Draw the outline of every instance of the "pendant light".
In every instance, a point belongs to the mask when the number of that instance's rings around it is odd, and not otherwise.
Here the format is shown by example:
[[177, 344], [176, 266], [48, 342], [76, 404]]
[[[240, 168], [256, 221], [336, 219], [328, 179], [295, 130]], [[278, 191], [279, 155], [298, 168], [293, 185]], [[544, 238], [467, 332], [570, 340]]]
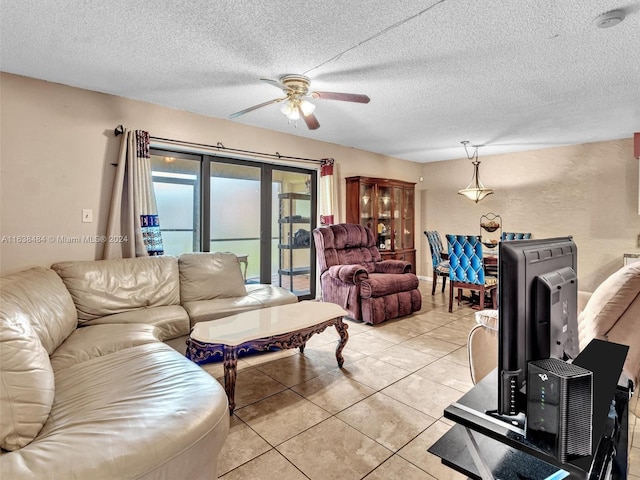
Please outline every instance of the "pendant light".
[[468, 141], [462, 141], [468, 159], [471, 160], [474, 167], [473, 175], [470, 184], [464, 189], [458, 191], [458, 194], [462, 195], [476, 203], [482, 200], [489, 195], [494, 193], [492, 189], [486, 188], [479, 179], [479, 168], [480, 162], [478, 159], [478, 145], [470, 145], [473, 147], [473, 151], [470, 156], [468, 146], [470, 142]]

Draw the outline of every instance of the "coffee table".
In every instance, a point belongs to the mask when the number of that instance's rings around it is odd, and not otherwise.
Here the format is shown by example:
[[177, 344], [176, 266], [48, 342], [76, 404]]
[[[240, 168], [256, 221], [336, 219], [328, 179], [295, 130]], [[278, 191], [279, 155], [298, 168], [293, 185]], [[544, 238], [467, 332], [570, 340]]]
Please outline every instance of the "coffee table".
[[275, 347], [286, 349], [299, 348], [302, 354], [307, 341], [313, 334], [322, 332], [329, 326], [334, 325], [340, 337], [336, 350], [337, 365], [341, 368], [344, 362], [342, 351], [348, 339], [347, 326], [342, 319], [348, 313], [337, 304], [311, 301], [302, 302], [249, 311], [215, 320], [197, 323], [193, 328], [187, 343], [186, 357], [198, 364], [220, 355], [223, 359], [225, 390], [228, 396], [230, 415], [235, 407], [235, 388], [237, 369], [238, 354], [253, 351], [263, 351]]

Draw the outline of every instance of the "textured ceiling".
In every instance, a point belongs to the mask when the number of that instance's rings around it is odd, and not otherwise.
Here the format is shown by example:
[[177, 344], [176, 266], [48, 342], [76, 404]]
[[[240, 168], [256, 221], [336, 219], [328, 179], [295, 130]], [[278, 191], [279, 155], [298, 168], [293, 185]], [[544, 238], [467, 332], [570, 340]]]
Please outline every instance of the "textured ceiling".
[[[250, 112], [232, 121], [421, 162], [464, 157], [461, 140], [483, 145], [480, 155], [631, 137], [640, 127], [640, 0], [415, 0], [309, 1], [115, 0], [107, 2], [80, 0], [2, 0], [0, 7], [0, 70], [226, 119], [236, 111], [282, 96], [280, 90], [258, 79], [303, 72], [312, 79], [311, 89], [366, 94], [372, 99], [367, 105], [329, 100], [313, 100], [321, 127], [310, 132], [301, 121], [291, 126], [275, 104]], [[598, 15], [622, 7], [627, 18], [615, 27], [600, 30], [593, 23]]]

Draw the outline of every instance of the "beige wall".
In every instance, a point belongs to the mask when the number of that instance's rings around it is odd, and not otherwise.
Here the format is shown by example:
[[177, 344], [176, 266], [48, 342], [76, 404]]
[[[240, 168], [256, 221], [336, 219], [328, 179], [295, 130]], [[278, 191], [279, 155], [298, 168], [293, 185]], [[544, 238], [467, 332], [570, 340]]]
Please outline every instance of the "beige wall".
[[[633, 138], [619, 140], [484, 157], [480, 148], [480, 178], [486, 186], [496, 191], [477, 205], [456, 193], [468, 185], [472, 172], [471, 162], [467, 159], [432, 163], [423, 166], [420, 199], [424, 223], [422, 229], [438, 230], [443, 238], [445, 234], [480, 234], [479, 221], [481, 215], [491, 212], [501, 215], [505, 232], [532, 232], [535, 238], [572, 235], [578, 247], [578, 276], [580, 289], [592, 290], [622, 265], [623, 253], [640, 253], [636, 243], [640, 230], [640, 217], [638, 213], [638, 161], [633, 156]], [[419, 271], [428, 272], [431, 268], [429, 259], [424, 254]], [[420, 238], [422, 249], [429, 248], [425, 238]]]
[[[352, 175], [380, 176], [417, 182], [422, 170], [422, 165], [359, 150], [241, 125], [227, 120], [211, 118], [141, 102], [3, 73], [0, 77], [0, 235], [6, 239], [0, 246], [0, 272], [4, 274], [34, 265], [47, 266], [56, 261], [78, 259], [96, 259], [102, 256], [102, 244], [90, 243], [70, 244], [48, 238], [104, 235], [114, 172], [121, 138], [114, 137], [113, 128], [120, 124], [133, 128], [148, 130], [152, 136], [211, 145], [221, 142], [227, 147], [264, 152], [279, 152], [283, 155], [312, 158], [334, 157], [336, 161], [338, 220], [344, 220], [344, 177]], [[45, 243], [6, 243], [11, 236], [42, 236]], [[81, 223], [82, 208], [93, 209], [94, 223]]]

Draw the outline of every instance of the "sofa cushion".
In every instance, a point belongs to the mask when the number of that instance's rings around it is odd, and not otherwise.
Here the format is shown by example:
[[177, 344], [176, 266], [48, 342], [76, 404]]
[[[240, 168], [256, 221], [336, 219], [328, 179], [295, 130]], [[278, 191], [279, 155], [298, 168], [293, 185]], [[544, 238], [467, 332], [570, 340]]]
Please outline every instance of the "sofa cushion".
[[[0, 302], [0, 448], [11, 451], [19, 449], [30, 443], [38, 434], [49, 417], [54, 398], [55, 388], [54, 376], [47, 351], [41, 342], [25, 313], [15, 308], [15, 305]], [[6, 478], [19, 478], [10, 475]]]
[[185, 309], [179, 305], [170, 305], [148, 308], [141, 308], [134, 310], [98, 318], [94, 320], [83, 322], [83, 326], [107, 324], [146, 324], [157, 327], [159, 339], [163, 341], [178, 337], [189, 333], [190, 329], [189, 317]]
[[169, 256], [154, 256], [112, 260], [86, 261], [73, 261], [57, 263], [51, 266], [63, 280], [73, 299], [78, 313], [78, 317], [80, 324], [101, 317], [120, 313], [145, 307], [176, 305], [180, 303], [179, 275], [177, 258]]
[[159, 330], [151, 325], [136, 323], [129, 324], [107, 324], [81, 327], [75, 330], [69, 337], [50, 357], [52, 368], [55, 373], [74, 365], [102, 356], [140, 345], [159, 342]]
[[593, 338], [606, 340], [609, 331], [640, 294], [640, 261], [623, 267], [606, 279], [595, 291], [589, 299], [584, 309], [579, 315], [580, 338], [581, 350]]
[[[2, 455], [2, 476], [7, 478], [31, 480], [47, 478], [103, 480], [121, 479], [196, 478], [215, 477], [215, 472], [199, 472], [192, 470], [202, 464], [191, 455], [176, 464], [175, 460], [199, 444], [198, 454], [208, 445], [210, 455], [217, 451], [213, 444], [222, 442], [230, 428], [227, 398], [221, 385], [201, 368], [186, 359], [167, 345], [158, 342], [125, 349], [113, 354], [93, 358], [56, 373], [56, 396], [50, 417], [37, 438], [23, 449]], [[203, 439], [209, 439], [206, 446], [202, 444]]]
[[247, 295], [241, 297], [219, 298], [208, 300], [204, 300], [184, 303], [183, 305], [190, 317], [192, 326], [199, 322], [214, 320], [236, 314], [256, 309], [292, 303], [296, 303], [298, 300], [296, 295], [289, 291], [283, 288], [271, 285], [259, 284], [255, 285], [247, 285]]
[[0, 278], [0, 303], [14, 314], [21, 311], [26, 316], [49, 355], [74, 331], [78, 323], [76, 311], [73, 301], [63, 282], [53, 270], [40, 267], [35, 267]]
[[214, 253], [183, 253], [179, 258], [180, 284], [182, 303], [219, 298], [228, 298], [245, 296], [247, 293], [239, 262], [235, 254], [218, 252]]

